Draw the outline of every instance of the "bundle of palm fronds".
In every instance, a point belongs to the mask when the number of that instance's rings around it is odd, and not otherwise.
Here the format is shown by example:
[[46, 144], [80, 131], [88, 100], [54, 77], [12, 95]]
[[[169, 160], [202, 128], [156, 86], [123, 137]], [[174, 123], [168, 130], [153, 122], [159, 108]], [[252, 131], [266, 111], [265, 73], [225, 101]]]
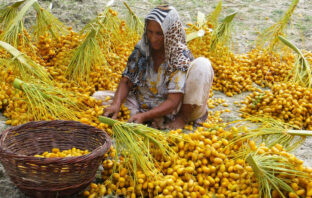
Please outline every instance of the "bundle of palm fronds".
[[92, 30], [97, 29], [99, 29], [101, 27], [106, 28], [104, 27], [103, 27], [103, 23], [107, 20], [105, 20], [107, 16], [110, 9], [111, 9], [108, 5], [103, 11], [104, 12], [99, 13], [97, 16], [84, 26], [80, 32], [81, 34], [85, 33], [86, 34]]
[[0, 47], [4, 49], [9, 53], [11, 54], [13, 58], [9, 61], [7, 61], [6, 67], [13, 66], [14, 68], [17, 72], [16, 76], [18, 76], [23, 79], [27, 80], [31, 78], [35, 78], [37, 79], [45, 82], [51, 84], [51, 77], [44, 67], [43, 67], [32, 60], [31, 58], [24, 54], [19, 51], [8, 43], [0, 41]]
[[[92, 66], [96, 64], [101, 65], [107, 62], [106, 61], [100, 46], [103, 45], [109, 45], [110, 40], [111, 32], [118, 34], [114, 30], [119, 28], [119, 25], [115, 22], [117, 17], [112, 17], [110, 11], [111, 11], [110, 7], [106, 7], [102, 14], [99, 15], [93, 20], [84, 27], [81, 32], [86, 32], [86, 36], [84, 40], [74, 51], [70, 62], [67, 69], [66, 74], [70, 79], [75, 79], [88, 80], [88, 79]], [[109, 49], [109, 46], [106, 46], [105, 49]]]
[[8, 24], [7, 24], [2, 33], [0, 36], [0, 40], [1, 40], [10, 44], [14, 46], [14, 47], [23, 46], [28, 46], [26, 45], [32, 46], [31, 42], [25, 33], [26, 30], [24, 26], [24, 17], [25, 15], [37, 0], [25, 0], [24, 6], [21, 9], [15, 16], [12, 20], [11, 18]]
[[297, 83], [302, 86], [309, 88], [312, 88], [312, 71], [308, 61], [305, 58], [302, 52], [292, 43], [285, 38], [281, 36], [277, 37], [287, 46], [293, 50], [294, 50], [297, 55], [297, 57], [293, 67], [291, 71], [290, 72], [290, 80], [291, 80]]
[[38, 40], [40, 38], [38, 37], [47, 33], [47, 32], [51, 34], [55, 39], [59, 38], [59, 36], [68, 34], [68, 30], [64, 24], [60, 21], [53, 15], [48, 11], [40, 6], [38, 2], [35, 2], [33, 5], [37, 13], [36, 24], [34, 27], [33, 33]]
[[76, 97], [71, 93], [52, 86], [44, 82], [35, 80], [31, 83], [27, 83], [19, 79], [15, 79], [13, 83], [14, 87], [21, 90], [25, 93], [27, 99], [28, 109], [29, 115], [31, 115], [31, 120], [39, 120], [56, 119], [73, 120], [77, 120], [76, 112], [79, 112], [83, 110], [83, 106], [79, 104]]
[[232, 33], [232, 22], [237, 12], [234, 13], [229, 15], [224, 18], [221, 24], [220, 24], [214, 29], [212, 33], [210, 47], [210, 51], [214, 52], [217, 48], [217, 45], [219, 45], [228, 49], [229, 49], [231, 43]]
[[102, 52], [97, 39], [96, 36], [97, 33], [96, 30], [91, 30], [86, 37], [80, 46], [77, 47], [73, 53], [71, 60], [68, 66], [66, 71], [66, 75], [71, 79], [73, 79], [88, 80], [91, 69], [93, 65], [98, 64], [102, 64], [105, 59]]
[[294, 11], [296, 7], [299, 2], [299, 0], [293, 0], [290, 6], [283, 16], [277, 23], [266, 29], [260, 34], [256, 41], [256, 46], [260, 48], [263, 48], [266, 44], [269, 51], [271, 51], [273, 50], [279, 39], [278, 40], [278, 36], [283, 35], [285, 35], [285, 33], [287, 26]]
[[290, 179], [287, 179], [287, 176], [306, 177], [308, 176], [303, 172], [295, 169], [294, 165], [290, 163], [287, 158], [279, 155], [261, 154], [255, 153], [251, 153], [247, 156], [246, 160], [253, 170], [257, 180], [259, 184], [259, 189], [260, 197], [271, 198], [272, 196], [271, 194], [272, 190], [276, 190], [282, 198], [286, 198], [285, 192], [294, 192], [290, 185], [291, 181]]
[[111, 119], [106, 117], [100, 116], [99, 119], [102, 122], [112, 127], [113, 132], [113, 136], [116, 142], [116, 155], [120, 154], [124, 155], [125, 159], [127, 160], [125, 163], [128, 169], [132, 174], [135, 181], [136, 177], [136, 171], [140, 169], [148, 176], [157, 176], [160, 171], [156, 168], [157, 162], [150, 151], [152, 147], [156, 150], [160, 152], [164, 158], [172, 157], [175, 153], [173, 149], [170, 146], [170, 144], [174, 144], [176, 140], [180, 139], [179, 136], [154, 129], [141, 124], [131, 123], [126, 123]]
[[[237, 142], [247, 142], [253, 140], [256, 142], [264, 142], [266, 146], [271, 147], [277, 144], [282, 145], [287, 151], [291, 151], [297, 147], [305, 140], [306, 136], [312, 136], [312, 131], [304, 130], [293, 130], [291, 125], [287, 124], [283, 122], [270, 117], [260, 117], [252, 116], [240, 121], [239, 125], [240, 123], [244, 127], [237, 127], [238, 129], [237, 133], [234, 136], [229, 145], [233, 145]], [[259, 124], [253, 124], [257, 122]], [[247, 126], [248, 130], [245, 130]]]
[[207, 17], [207, 22], [212, 25], [212, 29], [213, 28], [217, 27], [218, 23], [218, 18], [222, 9], [222, 1], [219, 1], [219, 2], [214, 11], [210, 13]]
[[118, 45], [121, 43], [123, 43], [125, 38], [121, 36], [124, 35], [128, 35], [124, 26], [126, 26], [126, 23], [118, 17], [117, 16], [117, 12], [109, 8], [108, 10], [99, 22], [100, 26], [99, 27], [99, 36], [98, 38], [100, 42], [100, 44], [106, 46], [107, 53], [111, 51], [114, 46], [114, 45]]
[[8, 26], [17, 14], [19, 7], [24, 1], [19, 1], [15, 3], [14, 4], [5, 6], [0, 9], [0, 29], [3, 29]]

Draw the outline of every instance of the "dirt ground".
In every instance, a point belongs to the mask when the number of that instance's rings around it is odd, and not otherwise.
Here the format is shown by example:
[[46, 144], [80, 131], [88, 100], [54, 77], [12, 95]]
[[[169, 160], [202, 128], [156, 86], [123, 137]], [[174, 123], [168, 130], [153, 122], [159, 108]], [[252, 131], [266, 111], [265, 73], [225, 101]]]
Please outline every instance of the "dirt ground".
[[[234, 40], [237, 45], [239, 52], [245, 52], [253, 46], [253, 42], [260, 32], [266, 28], [277, 22], [291, 3], [291, 0], [222, 0], [222, 10], [220, 15], [220, 19], [233, 12], [238, 12], [234, 21], [234, 27], [235, 31]], [[90, 20], [103, 10], [106, 4], [110, 0], [39, 0], [39, 3], [45, 8], [51, 8], [51, 12], [58, 17], [67, 25], [72, 26], [75, 30], [79, 30]], [[149, 11], [154, 7], [164, 2], [168, 2], [172, 5], [176, 7], [181, 17], [184, 24], [196, 21], [197, 13], [199, 11], [207, 15], [215, 8], [220, 0], [189, 0], [185, 1], [173, 0], [143, 0], [141, 1], [135, 0], [126, 1], [129, 5], [140, 18], [144, 18]], [[301, 48], [309, 50], [312, 46], [312, 11], [312, 0], [300, 0], [294, 13], [288, 29], [288, 35], [291, 41]], [[112, 7], [118, 11], [120, 15], [124, 15], [128, 12], [122, 0], [115, 0]], [[5, 5], [9, 2], [14, 2], [18, 0], [1, 0], [0, 6]], [[27, 21], [33, 21], [34, 15], [27, 17]]]
[[[292, 2], [288, 0], [222, 0], [223, 6], [220, 19], [233, 12], [238, 11], [234, 23], [235, 36], [233, 35], [237, 49], [237, 53], [242, 53], [247, 51], [253, 47], [253, 42], [260, 32], [276, 22]], [[89, 20], [93, 18], [102, 11], [108, 1], [100, 0], [39, 0], [39, 3], [46, 8], [51, 8], [51, 12], [67, 25], [72, 27], [78, 32]], [[292, 18], [288, 31], [289, 38], [301, 49], [311, 50], [312, 46], [312, 0], [300, 0]], [[169, 0], [168, 2], [176, 7], [184, 23], [196, 21], [197, 12], [199, 11], [205, 14], [210, 13], [220, 0], [189, 0], [185, 1], [173, 0]], [[229, 107], [218, 106], [210, 111], [222, 110], [226, 108], [231, 110], [231, 112], [222, 114], [223, 121], [231, 121], [239, 119], [239, 107], [234, 105], [234, 101], [242, 101], [248, 93], [247, 92], [231, 97], [226, 97], [222, 92], [214, 92], [213, 98], [223, 98], [229, 105]], [[0, 198], [24, 198], [25, 196], [13, 185], [5, 174], [4, 169], [0, 163]], [[127, 3], [141, 19], [155, 6], [163, 2], [160, 0], [128, 0]], [[305, 165], [312, 167], [312, 138], [308, 138], [294, 153], [298, 157], [303, 160]], [[120, 15], [125, 15], [127, 11], [122, 1], [116, 0], [113, 5]], [[7, 126], [4, 123], [5, 118], [0, 114], [0, 131]], [[0, 6], [5, 5], [10, 2], [16, 2], [12, 0], [1, 0]], [[33, 21], [35, 15], [31, 15], [25, 19], [29, 22]]]

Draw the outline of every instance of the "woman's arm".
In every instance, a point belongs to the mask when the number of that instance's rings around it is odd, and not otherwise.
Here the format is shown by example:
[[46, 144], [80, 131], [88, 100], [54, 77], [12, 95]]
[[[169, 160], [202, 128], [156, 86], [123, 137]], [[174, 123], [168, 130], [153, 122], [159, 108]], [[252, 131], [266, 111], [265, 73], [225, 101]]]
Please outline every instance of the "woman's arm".
[[111, 105], [105, 109], [104, 110], [104, 116], [112, 116], [113, 119], [116, 119], [120, 110], [121, 105], [128, 95], [129, 91], [133, 88], [133, 83], [126, 77], [122, 77], [119, 84], [116, 92], [115, 93], [113, 101]]
[[183, 97], [183, 93], [169, 93], [167, 99], [162, 103], [158, 106], [148, 111], [143, 113], [139, 113], [135, 115], [129, 119], [129, 122], [143, 123], [147, 121], [153, 120], [155, 118], [164, 116], [174, 111], [182, 101]]

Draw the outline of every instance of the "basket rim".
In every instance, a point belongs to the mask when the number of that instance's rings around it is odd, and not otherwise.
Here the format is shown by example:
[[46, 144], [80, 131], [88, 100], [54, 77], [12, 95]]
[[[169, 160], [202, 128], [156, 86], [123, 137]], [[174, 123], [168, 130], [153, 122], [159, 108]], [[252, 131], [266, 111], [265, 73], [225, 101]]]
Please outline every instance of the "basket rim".
[[[8, 156], [13, 157], [17, 160], [22, 160], [25, 162], [30, 162], [35, 163], [39, 165], [42, 165], [54, 163], [58, 163], [58, 164], [62, 163], [66, 164], [67, 163], [79, 162], [95, 158], [102, 155], [109, 150], [112, 144], [112, 142], [111, 138], [107, 133], [102, 130], [90, 125], [85, 124], [77, 121], [67, 120], [50, 120], [48, 121], [31, 121], [21, 125], [15, 126], [9, 128], [4, 130], [0, 135], [0, 154], [4, 157]], [[86, 126], [87, 127], [96, 129], [96, 133], [102, 133], [105, 137], [106, 140], [105, 143], [93, 150], [89, 153], [85, 155], [79, 156], [68, 157], [58, 158], [60, 157], [53, 158], [49, 158], [29, 156], [21, 154], [17, 154], [7, 149], [3, 148], [3, 145], [6, 138], [9, 132], [17, 130], [21, 128], [26, 128], [34, 123], [41, 125], [43, 125], [49, 123], [54, 123], [58, 124], [65, 123], [68, 122], [76, 123], [82, 126]]]

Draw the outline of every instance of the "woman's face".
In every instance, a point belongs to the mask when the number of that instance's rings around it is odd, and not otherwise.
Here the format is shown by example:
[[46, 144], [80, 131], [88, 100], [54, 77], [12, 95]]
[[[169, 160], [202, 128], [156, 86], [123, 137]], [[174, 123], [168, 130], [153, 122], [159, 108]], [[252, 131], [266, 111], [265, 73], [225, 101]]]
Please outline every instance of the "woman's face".
[[155, 50], [159, 50], [164, 49], [164, 35], [161, 27], [159, 23], [151, 20], [152, 21], [148, 21], [147, 26], [147, 37], [151, 46], [152, 49]]

